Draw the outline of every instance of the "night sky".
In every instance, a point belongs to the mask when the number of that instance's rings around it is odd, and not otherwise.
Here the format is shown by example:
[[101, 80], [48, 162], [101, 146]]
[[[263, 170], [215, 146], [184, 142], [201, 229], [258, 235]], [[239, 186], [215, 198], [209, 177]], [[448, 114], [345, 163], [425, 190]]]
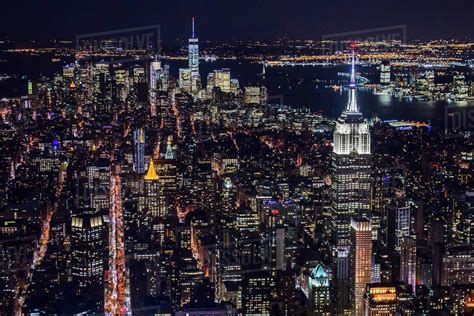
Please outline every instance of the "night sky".
[[296, 39], [320, 39], [322, 34], [342, 32], [406, 24], [408, 39], [425, 39], [474, 37], [474, 0], [270, 0], [150, 0], [146, 1], [118, 0], [48, 0], [22, 1], [4, 0], [1, 7], [0, 22], [0, 34], [11, 38], [28, 39], [36, 38], [45, 39], [60, 38], [73, 39], [77, 34], [96, 32], [158, 24], [162, 26], [162, 40], [184, 39], [188, 37], [190, 32], [190, 18], [195, 15], [197, 22], [197, 34], [201, 39], [222, 40], [234, 38], [241, 39], [271, 39], [281, 37]]

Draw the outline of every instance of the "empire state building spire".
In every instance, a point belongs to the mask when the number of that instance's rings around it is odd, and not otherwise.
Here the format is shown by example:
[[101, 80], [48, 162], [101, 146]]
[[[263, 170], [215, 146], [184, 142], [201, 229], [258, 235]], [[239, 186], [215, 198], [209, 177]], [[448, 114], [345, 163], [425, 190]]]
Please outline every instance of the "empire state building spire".
[[358, 113], [359, 109], [357, 104], [356, 91], [356, 87], [355, 66], [355, 60], [354, 51], [352, 51], [351, 73], [349, 89], [349, 95], [348, 102], [346, 108], [346, 112], [354, 112]]

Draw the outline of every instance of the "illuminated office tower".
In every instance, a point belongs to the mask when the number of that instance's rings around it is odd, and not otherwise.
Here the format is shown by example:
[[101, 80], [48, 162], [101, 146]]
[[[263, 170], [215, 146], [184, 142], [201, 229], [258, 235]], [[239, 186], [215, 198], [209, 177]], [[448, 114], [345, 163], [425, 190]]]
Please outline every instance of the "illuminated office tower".
[[379, 316], [394, 315], [398, 315], [397, 313], [398, 301], [397, 288], [388, 284], [369, 284], [365, 292], [364, 299], [364, 307], [363, 312], [355, 315]]
[[371, 216], [373, 232], [372, 238], [375, 240], [379, 239], [379, 235], [381, 234], [385, 236], [387, 227], [381, 223], [386, 224], [385, 211], [385, 206], [392, 204], [397, 201], [406, 196], [406, 168], [403, 166], [397, 166], [385, 167], [383, 168], [379, 166], [374, 171], [372, 175], [372, 185], [373, 189], [372, 194], [372, 203]]
[[466, 84], [465, 76], [463, 75], [457, 75], [453, 76], [453, 84], [452, 93], [454, 97], [455, 100], [459, 100], [460, 101], [465, 100], [468, 96], [468, 91], [469, 93], [467, 82]]
[[159, 180], [161, 187], [161, 193], [163, 196], [162, 201], [165, 202], [160, 204], [160, 208], [164, 207], [167, 210], [160, 211], [160, 213], [165, 212], [166, 216], [175, 217], [176, 215], [176, 203], [177, 181], [176, 161], [173, 146], [172, 140], [172, 136], [169, 136], [167, 140], [166, 152], [164, 159], [156, 160], [156, 172], [159, 176]]
[[170, 72], [168, 64], [164, 64], [161, 74], [161, 83], [158, 88], [159, 90], [164, 91], [168, 91], [169, 85]]
[[222, 214], [227, 215], [234, 211], [236, 207], [237, 197], [237, 189], [233, 183], [230, 177], [226, 177], [223, 179], [222, 192]]
[[116, 86], [116, 98], [121, 101], [125, 102], [127, 96], [128, 96], [130, 89], [128, 70], [124, 69], [118, 69], [114, 70], [114, 78]]
[[231, 92], [231, 79], [230, 70], [229, 68], [225, 68], [220, 70], [215, 71], [215, 86], [219, 87], [223, 92]]
[[267, 200], [262, 203], [261, 209], [259, 206], [258, 216], [261, 222], [264, 223], [261, 232], [264, 239], [267, 244], [262, 251], [270, 264], [278, 270], [283, 270], [288, 260], [294, 260], [297, 246], [297, 226], [299, 207], [291, 202], [285, 201]]
[[188, 58], [188, 66], [191, 73], [190, 77], [191, 85], [191, 93], [198, 93], [201, 88], [201, 81], [199, 71], [199, 49], [198, 38], [195, 37], [195, 21], [193, 16], [192, 21], [192, 37], [188, 40], [189, 45], [188, 50], [189, 55]]
[[214, 222], [217, 209], [220, 200], [217, 198], [218, 194], [217, 187], [217, 182], [214, 180], [212, 167], [211, 162], [206, 160], [202, 161], [200, 160], [195, 168], [193, 168], [194, 177], [193, 200], [195, 204], [198, 209], [206, 209], [212, 210], [209, 215], [209, 221]]
[[352, 279], [352, 291], [355, 315], [361, 315], [363, 312], [363, 305], [364, 295], [366, 287], [371, 281], [372, 244], [371, 233], [371, 224], [369, 220], [365, 219], [351, 219], [351, 238], [352, 242], [351, 251], [351, 269], [350, 275]]
[[189, 45], [188, 50], [189, 54], [188, 61], [188, 66], [191, 71], [193, 77], [198, 77], [199, 75], [199, 43], [198, 38], [195, 37], [195, 20], [193, 16], [192, 21], [192, 36], [188, 41]]
[[410, 235], [411, 211], [409, 206], [407, 206], [405, 202], [400, 201], [400, 203], [396, 203], [391, 205], [386, 205], [386, 216], [385, 216], [387, 224], [386, 225], [386, 242], [388, 253], [391, 255], [400, 253], [400, 247], [401, 239]]
[[162, 123], [165, 127], [165, 121], [169, 118], [170, 114], [169, 112], [170, 106], [169, 97], [168, 93], [163, 91], [159, 91], [156, 95], [156, 108], [157, 116], [160, 117]]
[[[334, 142], [332, 158], [331, 217], [331, 226], [334, 251], [334, 258], [333, 262], [336, 276], [333, 291], [337, 300], [337, 314], [349, 314], [351, 307], [349, 294], [350, 286], [349, 259], [350, 248], [351, 218], [362, 215], [368, 217], [371, 204], [370, 198], [371, 194], [371, 147], [369, 127], [358, 108], [356, 94], [355, 60], [353, 52], [348, 102], [345, 110], [337, 121], [334, 133]], [[370, 264], [368, 274], [370, 281]]]
[[249, 86], [244, 88], [244, 103], [247, 104], [266, 104], [268, 98], [267, 91], [266, 87]]
[[135, 84], [141, 82], [146, 82], [145, 72], [145, 68], [137, 65], [138, 66], [133, 67], [133, 81]]
[[228, 93], [232, 92], [231, 85], [231, 78], [230, 69], [228, 68], [224, 68], [222, 69], [216, 70], [215, 69], [213, 73], [209, 73], [207, 82], [207, 86], [206, 89], [208, 94], [211, 95], [213, 88], [218, 88], [223, 92]]
[[89, 197], [90, 206], [98, 211], [102, 209], [107, 209], [109, 206], [109, 194], [110, 180], [109, 182], [110, 174], [110, 166], [108, 161], [102, 159], [87, 167], [87, 190]]
[[474, 284], [474, 250], [472, 245], [462, 245], [458, 246], [453, 246], [448, 248], [442, 259], [442, 281], [441, 279], [442, 286], [451, 286], [454, 284], [465, 285], [470, 284]]
[[330, 306], [331, 302], [330, 299], [329, 280], [329, 276], [326, 268], [322, 264], [318, 264], [311, 272], [309, 278], [309, 295], [311, 308], [311, 312], [315, 315], [329, 316], [331, 311]]
[[281, 302], [281, 306], [280, 310], [282, 315], [293, 315], [302, 309], [298, 299], [300, 296], [297, 287], [297, 278], [294, 277], [297, 272], [297, 270], [287, 265], [285, 270], [277, 273], [276, 280], [277, 295], [277, 299]]
[[336, 124], [334, 135], [334, 144], [332, 156], [332, 166], [333, 170], [331, 206], [333, 238], [337, 246], [349, 244], [350, 230], [350, 218], [357, 216], [362, 216], [369, 217], [369, 213], [371, 204], [370, 198], [371, 194], [371, 145], [369, 127], [358, 108], [356, 96], [356, 85], [354, 59], [354, 52], [352, 58], [352, 62], [351, 79], [349, 89], [349, 97], [346, 109], [339, 118]]
[[463, 244], [470, 244], [474, 242], [474, 192], [470, 191], [455, 195], [451, 199], [450, 207], [452, 214], [451, 229], [450, 229], [452, 237], [453, 242], [460, 245]]
[[380, 66], [380, 84], [383, 85], [389, 85], [390, 83], [391, 77], [390, 68], [390, 64], [387, 62], [383, 62]]
[[156, 90], [158, 87], [158, 83], [161, 78], [161, 62], [159, 61], [155, 58], [155, 60], [150, 63], [150, 78], [149, 80], [150, 90]]
[[221, 207], [220, 214], [217, 215], [220, 220], [220, 224], [222, 228], [219, 232], [219, 237], [221, 241], [225, 247], [229, 247], [234, 240], [232, 239], [234, 238], [231, 232], [235, 224], [236, 216], [234, 216], [237, 206], [237, 188], [230, 177], [224, 177], [220, 187], [221, 199]]
[[141, 174], [145, 172], [145, 134], [142, 128], [135, 130], [133, 134], [134, 146], [134, 151], [133, 170], [136, 174], [137, 173]]
[[173, 160], [174, 158], [174, 153], [172, 145], [172, 136], [169, 136], [167, 140], [167, 145], [165, 155], [165, 159], [168, 160]]
[[336, 285], [333, 290], [333, 297], [337, 298], [336, 305], [337, 315], [350, 315], [352, 309], [351, 305], [350, 292], [350, 280], [349, 276], [350, 262], [350, 246], [339, 246], [336, 251]]
[[192, 73], [191, 69], [187, 68], [180, 68], [179, 71], [179, 87], [181, 91], [185, 92], [190, 93], [192, 89]]
[[78, 291], [83, 294], [90, 294], [90, 290], [98, 290], [102, 295], [103, 283], [104, 265], [107, 252], [105, 241], [107, 237], [107, 225], [102, 216], [96, 213], [91, 214], [84, 214], [76, 215], [71, 218], [71, 272], [74, 283], [78, 287]]
[[412, 237], [407, 236], [400, 239], [400, 280], [407, 284], [412, 286], [413, 293], [415, 293], [416, 287], [416, 275], [417, 265], [416, 240]]
[[268, 257], [270, 261], [271, 267], [277, 270], [284, 270], [285, 266], [285, 228], [282, 224], [275, 220], [276, 216], [272, 216], [270, 225], [266, 229], [266, 239], [267, 245]]
[[164, 202], [160, 201], [164, 198], [162, 193], [158, 175], [157, 175], [153, 161], [153, 159], [150, 159], [148, 170], [144, 178], [145, 182], [145, 193], [143, 197], [139, 198], [138, 211], [141, 211], [146, 208], [149, 215], [154, 218], [160, 218], [164, 219], [166, 216], [165, 210], [162, 206]]
[[156, 95], [158, 87], [158, 83], [161, 79], [161, 62], [157, 61], [156, 57], [155, 56], [155, 60], [150, 63], [150, 68], [149, 89], [149, 90], [150, 112], [152, 116], [156, 116], [157, 112], [156, 105]]
[[272, 298], [272, 294], [275, 290], [275, 276], [273, 271], [266, 271], [262, 270], [260, 271], [246, 273], [244, 277], [243, 284], [242, 298], [243, 312], [244, 315], [270, 315], [270, 306]]

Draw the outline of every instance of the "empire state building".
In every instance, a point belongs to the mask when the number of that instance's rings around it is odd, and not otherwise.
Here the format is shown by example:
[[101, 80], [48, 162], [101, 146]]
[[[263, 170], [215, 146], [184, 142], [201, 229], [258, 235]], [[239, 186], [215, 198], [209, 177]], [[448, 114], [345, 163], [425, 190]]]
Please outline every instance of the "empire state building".
[[352, 62], [348, 102], [345, 110], [337, 121], [334, 133], [334, 144], [332, 156], [332, 194], [331, 198], [332, 224], [333, 234], [335, 245], [339, 247], [348, 245], [350, 241], [350, 232], [351, 218], [362, 216], [369, 217], [371, 190], [370, 182], [371, 170], [371, 145], [369, 127], [367, 122], [363, 117], [358, 107], [356, 95], [356, 82], [354, 60], [354, 52], [352, 52]]

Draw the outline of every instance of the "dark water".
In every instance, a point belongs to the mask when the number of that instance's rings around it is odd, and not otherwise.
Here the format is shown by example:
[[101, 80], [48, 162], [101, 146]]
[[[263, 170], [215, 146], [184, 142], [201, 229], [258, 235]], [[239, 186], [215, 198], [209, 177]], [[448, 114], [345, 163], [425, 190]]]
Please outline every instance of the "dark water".
[[[262, 84], [266, 86], [270, 97], [275, 97], [272, 101], [276, 103], [280, 101], [280, 96], [284, 104], [299, 107], [308, 107], [325, 115], [333, 118], [338, 117], [343, 110], [347, 102], [347, 92], [324, 87], [336, 84], [344, 84], [347, 78], [338, 76], [338, 72], [349, 72], [349, 67], [344, 65], [338, 66], [324, 66], [267, 67], [265, 76], [261, 76], [263, 65], [246, 61], [226, 60], [219, 60], [214, 62], [201, 62], [200, 70], [204, 83], [208, 73], [221, 68], [230, 68], [232, 77], [238, 79], [241, 86], [249, 85]], [[388, 96], [378, 96], [366, 91], [358, 91], [358, 104], [365, 116], [369, 118], [378, 117], [385, 120], [394, 119], [429, 121], [436, 125], [442, 121], [444, 113], [444, 103], [440, 102], [408, 101]], [[8, 53], [0, 53], [0, 74], [18, 75], [18, 79], [0, 81], [0, 97], [19, 95], [26, 89], [26, 78], [36, 79], [40, 74], [51, 76], [56, 72], [61, 71], [63, 63], [72, 62], [72, 58], [65, 58], [63, 62], [51, 62], [52, 55], [31, 56]], [[357, 71], [372, 82], [377, 82], [378, 74], [374, 67], [358, 67]], [[179, 68], [187, 67], [187, 60], [164, 61], [170, 64], [171, 75], [177, 77]]]
[[[279, 102], [278, 96], [282, 95], [284, 104], [299, 107], [308, 107], [315, 111], [321, 112], [328, 117], [337, 118], [344, 109], [347, 103], [347, 91], [336, 91], [331, 88], [324, 88], [335, 84], [346, 84], [347, 78], [338, 76], [339, 72], [348, 73], [349, 67], [344, 65], [338, 66], [305, 66], [267, 67], [265, 77], [261, 76], [263, 65], [244, 61], [216, 61], [214, 62], [202, 62], [200, 66], [201, 76], [215, 69], [230, 68], [232, 78], [239, 79], [240, 85], [264, 84], [267, 88], [269, 96], [275, 96], [274, 102]], [[367, 118], [379, 117], [384, 120], [396, 119], [424, 121], [439, 125], [443, 119], [445, 102], [440, 102], [408, 101], [394, 97], [374, 95], [370, 92], [358, 90], [358, 103], [361, 110]], [[372, 82], [378, 82], [378, 73], [374, 67], [364, 67], [356, 70]], [[177, 76], [179, 67], [186, 67], [186, 61], [170, 61], [171, 74]]]

